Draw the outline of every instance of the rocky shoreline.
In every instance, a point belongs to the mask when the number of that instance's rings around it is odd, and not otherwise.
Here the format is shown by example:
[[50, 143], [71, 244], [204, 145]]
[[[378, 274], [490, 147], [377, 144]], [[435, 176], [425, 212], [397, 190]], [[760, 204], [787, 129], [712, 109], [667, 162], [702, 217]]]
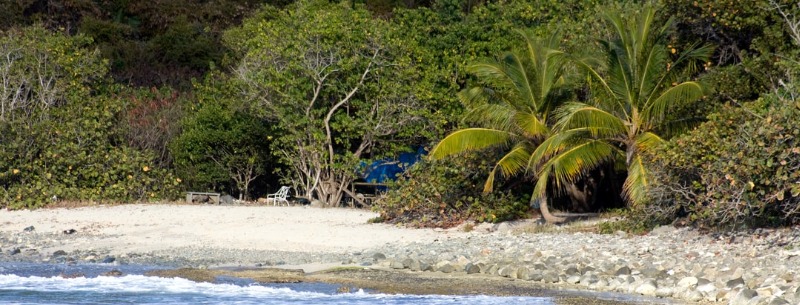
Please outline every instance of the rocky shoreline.
[[[0, 232], [0, 262], [144, 264], [171, 267], [211, 268], [218, 267], [276, 267], [281, 268], [316, 263], [323, 263], [402, 271], [424, 271], [456, 276], [479, 274], [539, 284], [543, 287], [567, 288], [601, 292], [613, 292], [686, 301], [690, 303], [741, 304], [800, 304], [800, 230], [793, 228], [722, 234], [701, 234], [690, 228], [660, 227], [645, 235], [582, 233], [568, 227], [549, 227], [530, 222], [520, 222], [498, 225], [480, 225], [464, 237], [445, 238], [429, 243], [387, 244], [383, 246], [346, 252], [300, 252], [188, 247], [153, 252], [114, 254], [108, 249], [92, 249], [91, 244], [92, 234], [79, 232], [39, 233], [33, 229], [20, 232]], [[80, 241], [88, 244], [84, 249], [67, 252], [57, 249]]]

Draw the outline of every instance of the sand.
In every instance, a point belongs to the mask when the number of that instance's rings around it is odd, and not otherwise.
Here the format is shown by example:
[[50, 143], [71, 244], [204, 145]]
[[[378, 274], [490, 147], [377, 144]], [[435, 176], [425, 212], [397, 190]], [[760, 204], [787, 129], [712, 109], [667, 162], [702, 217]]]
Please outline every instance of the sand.
[[0, 231], [19, 232], [29, 226], [34, 226], [37, 233], [59, 233], [73, 228], [81, 237], [71, 244], [59, 248], [67, 251], [78, 249], [108, 249], [111, 254], [168, 250], [192, 246], [254, 250], [341, 253], [364, 250], [390, 243], [431, 242], [435, 240], [461, 236], [467, 234], [456, 230], [410, 229], [384, 224], [367, 224], [368, 220], [379, 215], [367, 210], [336, 208], [327, 209], [297, 206], [287, 207], [265, 206], [186, 205], [149, 204], [132, 204], [87, 207], [10, 211], [0, 211]]

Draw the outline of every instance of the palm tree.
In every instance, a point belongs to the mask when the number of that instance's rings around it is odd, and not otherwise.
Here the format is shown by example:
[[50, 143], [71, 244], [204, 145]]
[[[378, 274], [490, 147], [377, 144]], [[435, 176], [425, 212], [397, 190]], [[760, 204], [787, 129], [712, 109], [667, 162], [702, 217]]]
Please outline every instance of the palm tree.
[[[489, 60], [469, 66], [469, 71], [490, 87], [478, 86], [459, 92], [459, 100], [469, 109], [463, 120], [482, 127], [460, 129], [450, 134], [438, 143], [431, 152], [432, 158], [442, 158], [467, 151], [484, 149], [491, 147], [511, 148], [494, 166], [484, 186], [484, 192], [491, 192], [498, 169], [504, 176], [512, 176], [526, 171], [529, 167], [531, 154], [541, 141], [550, 136], [549, 118], [552, 112], [566, 97], [565, 90], [561, 90], [565, 84], [564, 75], [566, 59], [563, 52], [559, 51], [560, 35], [555, 33], [544, 40], [520, 31], [525, 45], [523, 49], [507, 53], [498, 60]], [[549, 222], [552, 218], [545, 203], [541, 208], [543, 215]]]
[[617, 15], [606, 15], [607, 22], [615, 35], [614, 39], [601, 41], [606, 61], [596, 61], [581, 59], [575, 61], [588, 75], [591, 96], [587, 102], [569, 102], [558, 108], [553, 115], [557, 121], [554, 127], [555, 132], [532, 153], [532, 160], [542, 160], [537, 171], [539, 178], [534, 192], [539, 196], [544, 197], [548, 188], [562, 189], [567, 184], [575, 181], [590, 170], [612, 161], [616, 166], [627, 170], [627, 177], [623, 185], [623, 196], [629, 204], [636, 205], [645, 203], [649, 177], [641, 154], [658, 146], [663, 140], [656, 132], [668, 131], [677, 125], [670, 118], [669, 113], [677, 106], [698, 101], [705, 93], [701, 84], [693, 81], [678, 82], [679, 78], [695, 71], [699, 63], [706, 62], [714, 49], [709, 46], [694, 46], [683, 52], [678, 52], [666, 44], [670, 21], [660, 28], [654, 29], [655, 10], [648, 5], [640, 13], [627, 18]]

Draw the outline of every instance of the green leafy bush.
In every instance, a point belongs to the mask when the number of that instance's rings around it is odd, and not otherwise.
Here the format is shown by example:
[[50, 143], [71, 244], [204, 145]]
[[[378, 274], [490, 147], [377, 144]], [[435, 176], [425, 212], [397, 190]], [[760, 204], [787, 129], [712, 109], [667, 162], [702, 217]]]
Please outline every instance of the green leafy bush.
[[403, 223], [419, 227], [451, 227], [467, 220], [473, 220], [481, 222], [497, 222], [525, 217], [529, 209], [528, 198], [521, 198], [515, 195], [509, 190], [483, 194], [482, 191], [485, 180], [493, 159], [484, 157], [484, 154], [471, 154], [461, 158], [450, 158], [442, 160], [424, 160], [409, 169], [406, 173], [390, 186], [390, 190], [383, 199], [377, 202], [373, 209], [381, 214], [381, 220], [392, 223]]
[[795, 224], [800, 222], [800, 127], [800, 107], [794, 99], [778, 94], [771, 94], [739, 108], [728, 106], [719, 113], [710, 116], [708, 121], [689, 133], [672, 140], [663, 152], [651, 157], [656, 160], [654, 186], [650, 194], [650, 203], [643, 212], [651, 218], [669, 220], [682, 213], [688, 213], [690, 219], [702, 225], [721, 226], [755, 226]]
[[124, 108], [122, 100], [114, 97], [121, 90], [105, 83], [106, 63], [96, 52], [88, 49], [92, 39], [80, 35], [72, 37], [48, 32], [38, 26], [18, 30], [13, 30], [0, 40], [0, 57], [7, 59], [0, 63], [0, 72], [5, 80], [0, 98], [0, 183], [0, 207], [13, 209], [41, 207], [55, 198], [61, 200], [122, 201], [159, 199], [176, 197], [176, 187], [180, 182], [167, 171], [154, 166], [155, 157], [125, 145], [124, 132], [119, 123]]

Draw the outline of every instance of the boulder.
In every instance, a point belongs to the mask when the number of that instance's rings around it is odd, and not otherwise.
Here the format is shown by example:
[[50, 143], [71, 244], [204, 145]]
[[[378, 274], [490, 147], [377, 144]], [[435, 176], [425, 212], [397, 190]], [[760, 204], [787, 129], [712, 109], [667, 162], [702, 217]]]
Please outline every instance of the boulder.
[[123, 275], [124, 274], [120, 271], [116, 269], [112, 269], [112, 270], [101, 274], [100, 276], [115, 277], [119, 277]]
[[513, 266], [509, 265], [503, 267], [498, 270], [499, 275], [504, 277], [515, 278], [516, 278], [517, 274], [517, 268]]
[[693, 288], [698, 285], [697, 284], [697, 278], [692, 276], [688, 276], [688, 277], [683, 278], [679, 281], [678, 282], [678, 287], [685, 288]]
[[636, 287], [635, 292], [646, 296], [654, 296], [656, 295], [656, 291], [658, 288], [656, 281], [653, 279], [648, 279], [643, 281], [643, 283]]
[[753, 300], [759, 296], [755, 290], [747, 289], [742, 289], [730, 300], [729, 305], [748, 305], [757, 303]]
[[625, 266], [624, 266], [620, 268], [613, 274], [617, 276], [624, 275], [629, 275], [631, 274], [631, 270], [629, 267]]
[[744, 280], [740, 277], [737, 277], [739, 278], [728, 280], [725, 284], [727, 288], [729, 288], [733, 289], [734, 288], [739, 288], [744, 286], [745, 284]]
[[404, 264], [400, 261], [396, 260], [392, 260], [389, 267], [393, 269], [403, 269], [405, 268]]
[[481, 272], [480, 268], [478, 265], [470, 263], [469, 263], [465, 265], [465, 272], [468, 274], [476, 274]]
[[387, 259], [386, 258], [386, 256], [382, 253], [374, 253], [372, 257], [375, 262], [383, 260]]

